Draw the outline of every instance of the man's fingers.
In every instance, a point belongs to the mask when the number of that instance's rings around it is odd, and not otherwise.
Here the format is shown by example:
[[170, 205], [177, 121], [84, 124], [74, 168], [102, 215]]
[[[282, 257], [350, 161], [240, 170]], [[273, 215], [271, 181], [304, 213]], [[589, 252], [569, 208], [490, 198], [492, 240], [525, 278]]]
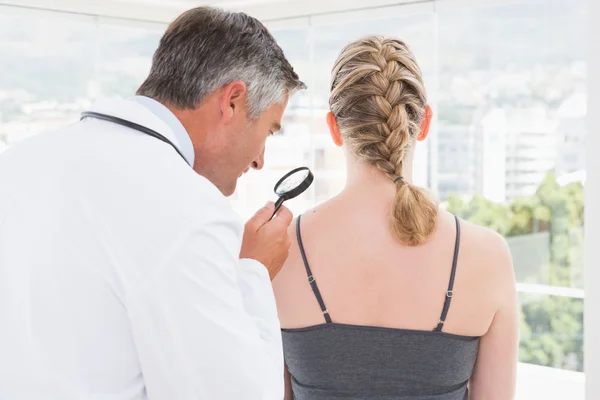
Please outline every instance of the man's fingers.
[[287, 228], [291, 223], [293, 219], [293, 215], [291, 211], [286, 207], [285, 206], [281, 206], [277, 213], [277, 214], [274, 219], [276, 219], [280, 221], [285, 224]]
[[273, 202], [268, 202], [267, 204], [257, 211], [253, 217], [247, 223], [255, 230], [257, 230], [269, 221], [275, 209], [275, 206]]

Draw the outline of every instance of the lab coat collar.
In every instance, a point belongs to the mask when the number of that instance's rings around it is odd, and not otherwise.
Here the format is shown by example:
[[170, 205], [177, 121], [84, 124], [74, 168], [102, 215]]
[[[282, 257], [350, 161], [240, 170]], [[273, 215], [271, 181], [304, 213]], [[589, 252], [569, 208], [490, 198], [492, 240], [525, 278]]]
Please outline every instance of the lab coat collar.
[[[116, 97], [99, 99], [89, 110], [89, 111], [111, 115], [143, 126], [153, 130], [159, 133], [169, 140], [177, 147], [181, 153], [182, 147], [177, 137], [167, 123], [160, 118], [148, 108], [140, 103], [133, 100]], [[189, 164], [191, 160], [186, 160]]]

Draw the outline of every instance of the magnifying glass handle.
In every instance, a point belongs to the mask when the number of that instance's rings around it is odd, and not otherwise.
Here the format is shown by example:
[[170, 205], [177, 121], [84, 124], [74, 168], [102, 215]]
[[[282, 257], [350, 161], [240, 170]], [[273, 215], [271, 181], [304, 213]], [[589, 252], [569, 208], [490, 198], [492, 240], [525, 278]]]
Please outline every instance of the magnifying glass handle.
[[285, 198], [283, 197], [279, 197], [279, 198], [275, 204], [275, 209], [273, 214], [269, 220], [271, 220], [275, 215], [282, 205], [285, 200]]

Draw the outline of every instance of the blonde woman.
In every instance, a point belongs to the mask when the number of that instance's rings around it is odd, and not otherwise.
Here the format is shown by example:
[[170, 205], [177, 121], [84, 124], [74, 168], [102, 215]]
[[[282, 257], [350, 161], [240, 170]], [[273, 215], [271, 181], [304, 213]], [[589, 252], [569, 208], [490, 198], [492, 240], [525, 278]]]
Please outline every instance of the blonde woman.
[[442, 209], [421, 189], [412, 184], [414, 146], [427, 137], [432, 116], [419, 67], [409, 48], [399, 39], [371, 36], [354, 42], [343, 49], [332, 70], [330, 105], [327, 121], [333, 141], [344, 148], [347, 160], [347, 182], [343, 192], [295, 220], [293, 232], [295, 239], [288, 260], [274, 282], [282, 328], [286, 367], [286, 399], [320, 399], [509, 400], [514, 396], [518, 340], [518, 317], [513, 269], [509, 251], [503, 238], [490, 230], [461, 221]]

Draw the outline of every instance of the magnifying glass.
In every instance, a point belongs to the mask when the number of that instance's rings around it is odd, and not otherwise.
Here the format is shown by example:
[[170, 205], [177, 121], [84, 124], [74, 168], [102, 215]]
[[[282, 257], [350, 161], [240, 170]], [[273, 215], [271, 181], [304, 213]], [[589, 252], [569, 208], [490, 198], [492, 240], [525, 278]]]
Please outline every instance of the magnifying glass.
[[311, 171], [306, 167], [299, 167], [289, 172], [285, 175], [275, 184], [274, 189], [275, 194], [279, 196], [279, 198], [275, 204], [275, 210], [271, 218], [275, 215], [283, 203], [285, 201], [296, 197], [305, 191], [312, 184], [314, 177]]

